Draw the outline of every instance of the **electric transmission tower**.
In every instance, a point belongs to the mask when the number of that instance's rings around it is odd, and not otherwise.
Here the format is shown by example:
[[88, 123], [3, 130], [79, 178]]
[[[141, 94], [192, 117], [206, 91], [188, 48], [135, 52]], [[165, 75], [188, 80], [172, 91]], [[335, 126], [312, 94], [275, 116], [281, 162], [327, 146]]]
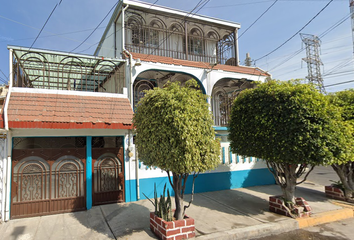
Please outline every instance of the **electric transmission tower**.
[[305, 45], [306, 51], [306, 58], [301, 59], [307, 63], [308, 72], [308, 76], [306, 77], [309, 83], [312, 83], [316, 85], [320, 92], [325, 93], [325, 89], [323, 83], [323, 81], [320, 68], [323, 64], [319, 56], [319, 50], [321, 42], [319, 38], [317, 36], [309, 34], [300, 34], [302, 40]]

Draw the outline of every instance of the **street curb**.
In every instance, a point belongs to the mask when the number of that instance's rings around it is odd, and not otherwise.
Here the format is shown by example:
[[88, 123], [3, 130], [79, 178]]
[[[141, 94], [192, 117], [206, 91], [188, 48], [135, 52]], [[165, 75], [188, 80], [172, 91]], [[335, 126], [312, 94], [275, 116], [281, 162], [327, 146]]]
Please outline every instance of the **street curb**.
[[332, 222], [345, 219], [354, 217], [354, 213], [353, 209], [345, 208], [341, 209], [315, 214], [308, 218], [301, 218], [295, 219], [298, 223], [300, 229], [316, 225]]
[[222, 232], [218, 232], [206, 235], [196, 237], [197, 240], [202, 240], [217, 239], [228, 240], [241, 239], [245, 240], [268, 236], [276, 233], [278, 234], [294, 230], [299, 229], [299, 226], [297, 221], [293, 219], [283, 220], [276, 222], [266, 223], [257, 225], [234, 229]]

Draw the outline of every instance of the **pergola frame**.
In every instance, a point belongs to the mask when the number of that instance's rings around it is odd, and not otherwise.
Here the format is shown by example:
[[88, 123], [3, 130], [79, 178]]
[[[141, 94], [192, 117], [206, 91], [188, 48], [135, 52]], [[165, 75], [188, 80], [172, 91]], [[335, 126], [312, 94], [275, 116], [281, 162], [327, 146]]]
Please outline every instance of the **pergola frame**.
[[64, 90], [70, 90], [96, 92], [123, 93], [125, 85], [125, 72], [123, 67], [125, 60], [110, 59], [98, 57], [60, 52], [25, 48], [10, 46], [8, 48], [13, 50], [12, 65], [13, 63], [13, 87], [19, 87]]

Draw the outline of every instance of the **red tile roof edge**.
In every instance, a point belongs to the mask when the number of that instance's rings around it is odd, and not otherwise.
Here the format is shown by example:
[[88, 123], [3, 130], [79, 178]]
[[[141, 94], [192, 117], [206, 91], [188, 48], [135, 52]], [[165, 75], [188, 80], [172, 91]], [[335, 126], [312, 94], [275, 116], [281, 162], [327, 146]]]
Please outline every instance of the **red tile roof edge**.
[[83, 123], [73, 122], [46, 122], [40, 121], [36, 122], [30, 121], [9, 121], [9, 128], [30, 128], [51, 129], [129, 129], [129, 130], [133, 128], [132, 124], [114, 123], [102, 123], [104, 122], [97, 123], [87, 122]]
[[[180, 65], [190, 67], [200, 68], [207, 69], [205, 68], [216, 70], [221, 70], [230, 72], [241, 73], [259, 76], [270, 76], [270, 74], [261, 69], [256, 67], [240, 66], [235, 66], [220, 64], [218, 64], [212, 68], [213, 67], [209, 64], [211, 63], [194, 61], [179, 59], [175, 59], [171, 57], [168, 57], [153, 55], [138, 53], [131, 52], [133, 59], [139, 59], [142, 61], [158, 63], [169, 64]], [[126, 53], [126, 57], [128, 57], [127, 55]]]
[[[43, 105], [38, 105], [34, 104], [24, 109], [22, 105], [27, 103], [23, 99], [29, 96], [35, 100], [45, 101], [48, 98], [54, 97], [47, 94], [35, 93], [19, 93], [13, 92], [10, 99], [8, 112], [9, 118], [8, 120], [9, 128], [30, 128], [53, 129], [132, 129], [132, 125], [131, 118], [134, 116], [128, 99], [122, 98], [123, 102], [115, 103], [123, 105], [121, 108], [117, 109], [118, 113], [123, 115], [119, 119], [105, 118], [97, 111], [90, 111], [90, 118], [86, 121], [72, 113], [77, 108], [73, 108], [70, 112], [64, 110], [65, 106], [63, 104], [59, 104], [56, 109], [47, 114], [34, 115], [29, 113], [33, 110], [37, 110], [38, 106], [41, 108], [51, 107], [52, 102], [47, 102]], [[78, 103], [76, 98], [70, 95], [67, 102], [71, 104]], [[87, 101], [93, 98], [91, 96], [78, 96], [83, 101]], [[105, 99], [101, 97], [99, 98], [105, 101], [110, 101], [110, 98]], [[65, 99], [65, 95], [60, 95], [61, 99]], [[70, 115], [63, 119], [63, 114]], [[88, 106], [80, 106], [78, 108], [82, 107], [87, 108]], [[111, 107], [117, 107], [113, 103]], [[59, 116], [54, 114], [60, 112]], [[42, 99], [42, 96], [47, 97]]]

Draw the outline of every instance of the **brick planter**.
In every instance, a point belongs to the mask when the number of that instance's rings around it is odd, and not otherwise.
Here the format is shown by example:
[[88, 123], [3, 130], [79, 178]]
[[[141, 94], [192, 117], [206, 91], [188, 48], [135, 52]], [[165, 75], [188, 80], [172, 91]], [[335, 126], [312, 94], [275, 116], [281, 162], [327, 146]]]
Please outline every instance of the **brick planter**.
[[325, 193], [328, 198], [339, 200], [346, 201], [344, 193], [342, 189], [332, 186], [325, 186]]
[[155, 212], [150, 212], [150, 229], [154, 232], [156, 236], [163, 240], [175, 240], [186, 239], [195, 237], [195, 230], [194, 219], [191, 218], [185, 215], [185, 219], [181, 220], [177, 220], [169, 222], [166, 221], [161, 218], [157, 217], [154, 213]]
[[284, 204], [284, 200], [283, 202], [282, 196], [270, 196], [269, 199], [269, 211], [290, 217], [292, 217], [293, 214], [294, 216], [295, 214], [296, 218], [310, 217], [311, 213], [311, 208], [308, 204], [303, 198], [299, 197], [295, 199], [296, 201], [296, 205], [294, 206], [295, 208], [292, 214], [292, 216], [289, 212], [285, 207]]

